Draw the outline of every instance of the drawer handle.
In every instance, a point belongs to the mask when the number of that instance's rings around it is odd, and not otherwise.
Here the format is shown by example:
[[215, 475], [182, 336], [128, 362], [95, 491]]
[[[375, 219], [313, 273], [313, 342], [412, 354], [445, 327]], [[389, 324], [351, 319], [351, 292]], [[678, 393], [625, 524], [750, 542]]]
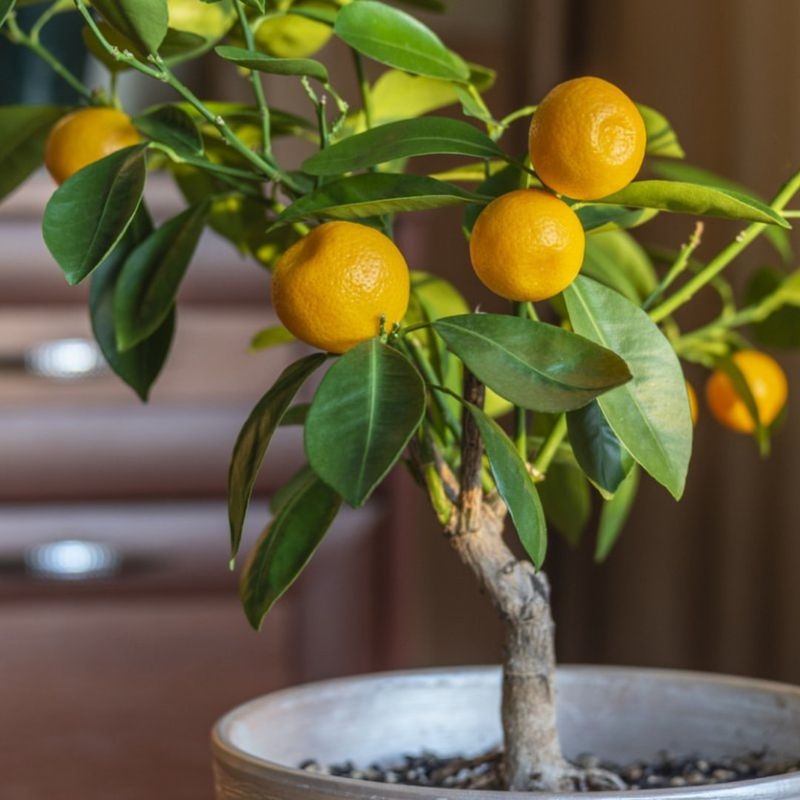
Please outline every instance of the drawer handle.
[[27, 550], [24, 557], [26, 571], [36, 578], [60, 581], [85, 581], [113, 577], [121, 571], [122, 559], [120, 552], [112, 546], [98, 542], [75, 539], [65, 539], [36, 545]]
[[101, 376], [108, 373], [109, 369], [97, 345], [92, 340], [77, 338], [67, 338], [43, 343], [30, 348], [19, 356], [0, 356], [0, 367], [6, 370], [23, 372], [32, 376], [63, 381], [73, 381]]

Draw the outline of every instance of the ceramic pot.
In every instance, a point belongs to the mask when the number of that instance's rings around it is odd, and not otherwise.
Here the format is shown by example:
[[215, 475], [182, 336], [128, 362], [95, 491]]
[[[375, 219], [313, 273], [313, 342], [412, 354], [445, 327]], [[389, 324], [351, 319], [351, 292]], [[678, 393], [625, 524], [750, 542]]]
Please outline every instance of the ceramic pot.
[[[623, 797], [628, 800], [797, 800], [800, 796], [800, 773], [716, 786], [624, 792], [534, 794], [421, 788], [373, 783], [309, 774], [295, 768], [308, 757], [326, 765], [351, 760], [358, 766], [401, 760], [403, 755], [430, 751], [440, 755], [459, 754], [474, 755], [498, 745], [501, 735], [498, 713], [500, 698], [499, 668], [465, 668], [384, 674], [322, 682], [270, 694], [236, 708], [219, 721], [212, 732], [217, 800], [518, 800], [525, 798], [552, 800]], [[620, 763], [654, 756], [664, 749], [676, 755], [737, 756], [766, 748], [778, 759], [800, 758], [800, 689], [788, 685], [708, 674], [643, 669], [581, 666], [558, 670], [559, 724], [566, 755], [573, 757], [586, 752]]]

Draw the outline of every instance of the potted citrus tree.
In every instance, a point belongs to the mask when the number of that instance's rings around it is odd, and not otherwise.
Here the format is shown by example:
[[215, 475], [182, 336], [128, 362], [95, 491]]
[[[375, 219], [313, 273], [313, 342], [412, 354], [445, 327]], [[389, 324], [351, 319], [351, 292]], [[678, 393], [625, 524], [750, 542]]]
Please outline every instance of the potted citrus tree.
[[[800, 187], [800, 173], [791, 176], [769, 204], [718, 177], [689, 166], [668, 120], [601, 78], [581, 77], [556, 86], [540, 103], [496, 117], [481, 95], [494, 78], [490, 69], [466, 63], [411, 14], [378, 0], [169, 0], [55, 0], [26, 28], [15, 15], [25, 0], [0, 0], [1, 30], [11, 42], [42, 57], [82, 97], [79, 107], [7, 106], [0, 109], [0, 197], [12, 191], [43, 161], [58, 184], [43, 216], [44, 239], [70, 285], [91, 281], [89, 311], [96, 339], [111, 368], [144, 400], [168, 357], [178, 291], [202, 231], [209, 226], [272, 272], [272, 302], [282, 325], [253, 333], [256, 349], [297, 339], [311, 346], [259, 399], [235, 444], [228, 478], [232, 560], [237, 557], [248, 503], [271, 438], [278, 425], [302, 425], [307, 463], [273, 500], [273, 516], [242, 570], [240, 598], [255, 629], [314, 554], [341, 505], [362, 506], [394, 466], [403, 461], [427, 496], [448, 540], [498, 613], [506, 633], [502, 670], [462, 670], [357, 679], [281, 693], [232, 712], [215, 731], [219, 797], [437, 797], [473, 787], [560, 796], [593, 788], [674, 797], [791, 797], [800, 792], [799, 778], [781, 775], [780, 761], [800, 752], [800, 698], [794, 688], [712, 677], [606, 669], [564, 669], [557, 680], [546, 559], [549, 517], [557, 526], [589, 489], [600, 504], [597, 552], [604, 559], [617, 539], [644, 474], [680, 499], [688, 471], [698, 398], [683, 377], [681, 360], [708, 368], [707, 403], [720, 423], [753, 436], [764, 451], [788, 396], [781, 366], [745, 339], [748, 330], [769, 335], [800, 302], [797, 273], [760, 272], [744, 305], [737, 305], [724, 271], [762, 234], [785, 256], [790, 202]], [[454, 287], [435, 275], [412, 270], [391, 236], [397, 214], [462, 205], [471, 266], [488, 291], [508, 302], [506, 314], [471, 311]], [[707, 263], [696, 260], [702, 225], [684, 245], [655, 260], [627, 233], [663, 212], [742, 220], [741, 233]], [[63, 12], [81, 15], [86, 46], [108, 69], [108, 85], [89, 88], [42, 44], [40, 33]], [[251, 84], [252, 104], [231, 104], [199, 97], [175, 74], [175, 64], [206, 56]], [[176, 98], [129, 117], [116, 96], [116, 76], [131, 69], [171, 87]], [[186, 210], [155, 228], [142, 198], [147, 175], [156, 169], [173, 175], [186, 200]], [[350, 47], [361, 94], [347, 101], [335, 90], [324, 63], [309, 57], [333, 34]], [[266, 97], [261, 74], [285, 76], [309, 99], [308, 117], [281, 112]], [[700, 328], [687, 330], [675, 316], [698, 292], [717, 290], [722, 312]], [[290, 135], [315, 144], [315, 153], [300, 164], [280, 165], [273, 152], [274, 139]], [[528, 153], [507, 153], [503, 137], [514, 124], [530, 124]], [[455, 156], [453, 169], [433, 176], [420, 171], [418, 156]], [[666, 747], [700, 759], [655, 767], [645, 761]], [[301, 386], [316, 372], [324, 373], [310, 405], [293, 402]], [[386, 67], [374, 83], [365, 77], [364, 58]], [[409, 756], [405, 770], [385, 768], [386, 758]], [[433, 114], [445, 106], [460, 107], [464, 120]], [[766, 751], [759, 761], [729, 761], [752, 750]]]

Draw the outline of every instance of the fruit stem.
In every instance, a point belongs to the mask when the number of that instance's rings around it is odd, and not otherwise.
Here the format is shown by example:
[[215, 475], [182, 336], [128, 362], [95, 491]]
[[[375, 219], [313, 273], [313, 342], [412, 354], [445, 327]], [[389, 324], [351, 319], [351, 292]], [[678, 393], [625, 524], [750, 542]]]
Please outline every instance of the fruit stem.
[[[262, 135], [262, 153], [265, 159], [271, 160], [271, 135], [270, 128], [271, 124], [269, 107], [267, 103], [261, 78], [257, 71], [251, 70], [249, 76], [259, 113]], [[241, 0], [235, 0], [234, 4], [237, 12], [239, 23], [243, 33], [247, 49], [255, 52], [255, 41], [253, 30], [247, 17]]]
[[[670, 297], [650, 311], [650, 316], [656, 323], [670, 315], [687, 302], [719, 273], [767, 228], [767, 223], [752, 223], [746, 228], [704, 268]], [[784, 185], [771, 203], [771, 209], [780, 212], [800, 189], [800, 171], [797, 171]]]
[[535, 475], [545, 475], [551, 463], [558, 452], [560, 446], [567, 433], [567, 425], [566, 416], [563, 412], [559, 416], [545, 439], [532, 466]]
[[24, 47], [31, 51], [44, 61], [49, 67], [83, 98], [93, 105], [97, 103], [97, 99], [86, 85], [81, 81], [57, 58], [45, 47], [38, 41], [38, 32], [42, 18], [35, 24], [36, 35], [28, 35], [17, 24], [15, 15], [12, 11], [6, 21], [6, 28], [4, 32], [7, 39], [13, 43]]

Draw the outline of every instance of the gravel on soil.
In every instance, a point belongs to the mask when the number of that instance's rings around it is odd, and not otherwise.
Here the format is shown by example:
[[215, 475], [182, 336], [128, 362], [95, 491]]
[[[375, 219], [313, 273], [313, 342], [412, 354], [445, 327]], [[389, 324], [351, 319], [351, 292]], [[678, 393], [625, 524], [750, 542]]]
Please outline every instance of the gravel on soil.
[[[624, 765], [611, 764], [591, 755], [581, 755], [575, 761], [576, 766], [587, 769], [600, 768], [618, 775], [630, 790], [672, 788], [690, 786], [704, 786], [766, 777], [800, 771], [800, 760], [780, 763], [762, 752], [734, 758], [677, 757], [664, 752], [651, 761], [639, 761]], [[375, 764], [368, 768], [358, 769], [350, 762], [328, 766], [322, 765], [314, 760], [307, 760], [300, 765], [301, 769], [313, 773], [375, 782], [437, 788], [484, 790], [501, 790], [502, 753], [495, 750], [475, 757], [440, 757], [430, 753], [405, 757], [401, 763], [385, 766]]]

